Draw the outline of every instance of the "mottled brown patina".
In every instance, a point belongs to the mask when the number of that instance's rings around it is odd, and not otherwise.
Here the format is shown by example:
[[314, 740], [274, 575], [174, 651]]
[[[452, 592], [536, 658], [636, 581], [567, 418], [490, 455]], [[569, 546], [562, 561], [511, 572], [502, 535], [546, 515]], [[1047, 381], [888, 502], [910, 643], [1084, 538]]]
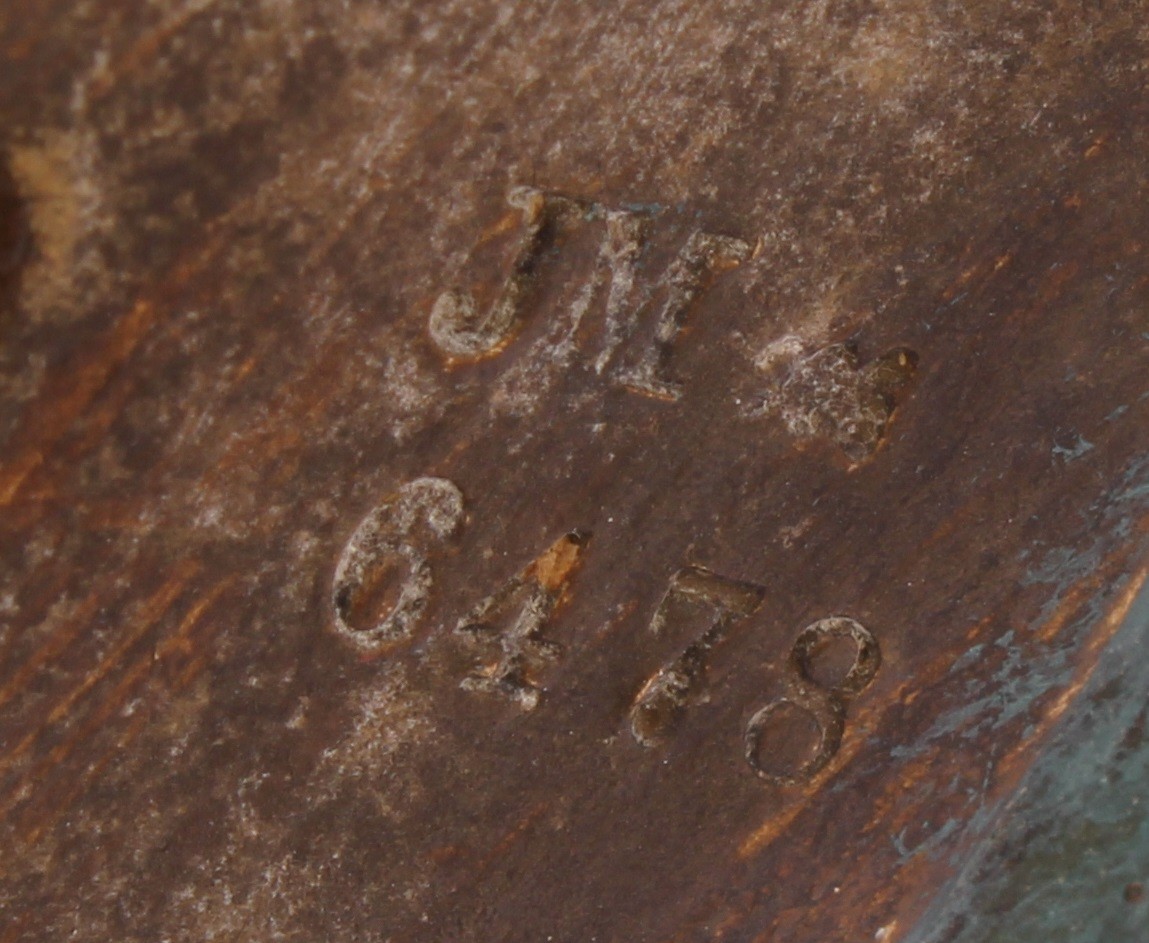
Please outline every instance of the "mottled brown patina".
[[[1095, 674], [1144, 582], [1149, 480], [1149, 123], [1143, 84], [1149, 34], [1142, 3], [867, 0], [570, 3], [244, 0], [0, 2], [0, 873], [0, 941], [795, 941], [916, 939], [1071, 715], [1140, 691], [1098, 688]], [[1127, 876], [1105, 906], [1139, 909]]]

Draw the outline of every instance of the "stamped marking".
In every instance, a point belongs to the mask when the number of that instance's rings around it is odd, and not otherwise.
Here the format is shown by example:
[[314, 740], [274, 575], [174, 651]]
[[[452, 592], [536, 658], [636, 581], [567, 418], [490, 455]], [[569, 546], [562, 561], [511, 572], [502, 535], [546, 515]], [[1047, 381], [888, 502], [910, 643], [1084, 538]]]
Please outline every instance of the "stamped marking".
[[[419, 478], [407, 484], [381, 502], [357, 527], [336, 565], [332, 596], [335, 632], [358, 649], [375, 654], [411, 637], [425, 609], [434, 580], [429, 553], [459, 530], [464, 518], [464, 499], [456, 485], [442, 478]], [[520, 572], [472, 608], [455, 626], [455, 632], [480, 649], [494, 649], [497, 654], [459, 684], [466, 690], [504, 694], [528, 711], [538, 706], [541, 690], [537, 676], [542, 667], [557, 659], [562, 649], [542, 634], [563, 599], [591, 534], [574, 530], [558, 539]]]
[[515, 700], [524, 711], [532, 710], [538, 705], [541, 691], [536, 677], [537, 671], [560, 656], [561, 647], [541, 636], [577, 567], [590, 536], [587, 532], [574, 531], [563, 536], [520, 573], [474, 607], [458, 624], [455, 631], [479, 645], [497, 643], [500, 653], [496, 659], [460, 683], [464, 689], [499, 694]]
[[[374, 654], [411, 637], [426, 605], [433, 582], [429, 553], [456, 533], [464, 519], [464, 500], [459, 488], [443, 478], [416, 478], [382, 501], [357, 527], [336, 565], [332, 599], [336, 632], [355, 647]], [[810, 624], [794, 639], [788, 658], [784, 694], [751, 714], [743, 735], [745, 758], [758, 777], [784, 786], [807, 782], [823, 770], [838, 751], [843, 738], [848, 702], [871, 685], [882, 660], [877, 640], [863, 625], [848, 617], [832, 616]], [[453, 632], [478, 650], [479, 667], [460, 682], [461, 689], [505, 696], [525, 711], [535, 710], [542, 696], [541, 672], [560, 657], [562, 648], [543, 634], [559, 606], [565, 602], [591, 535], [577, 530], [566, 533], [457, 621]], [[649, 748], [665, 741], [680, 722], [688, 706], [701, 698], [712, 651], [729, 637], [731, 628], [759, 611], [767, 591], [758, 584], [729, 578], [694, 564], [675, 571], [649, 623], [648, 634], [655, 638], [692, 638], [678, 654], [656, 670], [640, 688], [626, 715], [636, 743]]]
[[[627, 303], [635, 289], [638, 263], [649, 236], [652, 220], [650, 215], [623, 210], [611, 210], [606, 213], [606, 235], [600, 251], [599, 269], [605, 264], [610, 270], [611, 280], [606, 305], [603, 347], [594, 363], [596, 373], [602, 375], [623, 343], [632, 336], [638, 324], [638, 309]], [[581, 317], [572, 323], [572, 333], [578, 329]], [[588, 291], [588, 306], [591, 299]]]
[[593, 212], [592, 204], [529, 187], [517, 187], [508, 193], [508, 203], [522, 211], [525, 232], [499, 296], [488, 311], [480, 312], [471, 293], [454, 288], [438, 296], [430, 316], [429, 331], [434, 342], [449, 356], [461, 358], [481, 358], [498, 353], [518, 329], [522, 315], [522, 304], [543, 256], [554, 243], [557, 232], [562, 224], [575, 221]]
[[767, 391], [751, 414], [778, 416], [793, 436], [800, 439], [824, 438], [834, 442], [853, 464], [862, 462], [875, 452], [885, 437], [889, 421], [915, 373], [918, 360], [917, 354], [905, 347], [893, 349], [866, 365], [860, 366], [856, 350], [849, 344], [834, 344], [809, 352], [798, 338], [788, 337], [774, 343], [758, 360], [758, 366], [767, 376]]
[[871, 684], [881, 663], [880, 649], [874, 636], [856, 620], [837, 615], [817, 621], [800, 632], [791, 649], [786, 694], [756, 711], [749, 720], [743, 737], [746, 761], [760, 778], [783, 785], [794, 785], [809, 781], [828, 765], [840, 747], [844, 731], [848, 702]]
[[855, 697], [871, 683], [881, 663], [880, 649], [874, 636], [856, 620], [844, 617], [830, 617], [818, 621], [807, 627], [799, 634], [791, 649], [791, 663], [796, 674], [803, 681], [835, 692], [842, 697]]
[[[572, 345], [591, 307], [609, 279], [599, 351], [589, 361], [596, 373], [638, 393], [672, 401], [681, 397], [681, 385], [670, 376], [669, 363], [690, 309], [717, 275], [738, 265], [753, 255], [753, 245], [738, 238], [696, 231], [689, 236], [675, 259], [655, 281], [639, 283], [640, 263], [655, 222], [654, 211], [609, 208], [600, 204], [530, 188], [515, 188], [507, 199], [523, 211], [525, 233], [499, 297], [487, 312], [480, 312], [471, 293], [455, 289], [442, 293], [433, 306], [429, 322], [430, 337], [445, 354], [456, 359], [475, 359], [499, 353], [511, 340], [525, 321], [525, 298], [547, 251], [556, 245], [555, 235], [562, 227], [582, 223], [604, 223], [603, 238], [596, 261], [581, 291], [565, 314], [567, 328], [554, 343], [555, 361]], [[663, 299], [655, 317], [654, 336], [648, 347], [627, 359], [621, 354], [660, 294]]]
[[844, 729], [844, 717], [828, 699], [807, 697], [804, 692], [796, 691], [763, 707], [752, 716], [745, 731], [745, 750], [747, 761], [759, 777], [783, 785], [793, 785], [809, 780], [829, 762], [839, 750]]
[[688, 310], [717, 274], [740, 265], [752, 255], [753, 247], [743, 240], [698, 231], [691, 235], [664, 277], [668, 294], [658, 315], [654, 345], [645, 351], [636, 367], [620, 371], [620, 379], [627, 386], [639, 392], [671, 401], [681, 397], [681, 384], [671, 378], [668, 369], [675, 345], [684, 326]]
[[457, 487], [446, 479], [426, 477], [412, 481], [382, 501], [359, 524], [340, 557], [334, 575], [332, 599], [335, 628], [339, 635], [363, 651], [375, 652], [411, 636], [428, 598], [434, 580], [428, 557], [428, 548], [454, 535], [463, 520], [463, 496]]
[[732, 624], [756, 611], [765, 596], [765, 589], [754, 584], [728, 579], [698, 566], [689, 566], [676, 572], [650, 623], [649, 632], [657, 637], [665, 634], [676, 603], [684, 602], [710, 610], [710, 620], [706, 629], [677, 656], [654, 673], [642, 687], [629, 712], [630, 728], [635, 740], [647, 747], [661, 741], [676, 725], [703, 682], [709, 653], [722, 639]]

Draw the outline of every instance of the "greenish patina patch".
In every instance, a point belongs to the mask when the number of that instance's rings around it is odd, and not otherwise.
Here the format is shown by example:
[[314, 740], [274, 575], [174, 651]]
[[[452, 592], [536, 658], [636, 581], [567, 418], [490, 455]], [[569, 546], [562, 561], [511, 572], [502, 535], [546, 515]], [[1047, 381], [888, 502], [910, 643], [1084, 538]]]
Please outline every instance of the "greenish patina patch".
[[1139, 888], [1149, 877], [1149, 805], [1145, 798], [1145, 784], [1149, 779], [1149, 739], [1145, 735], [1149, 681], [1149, 662], [1142, 656], [1149, 642], [1149, 591], [1142, 591], [1118, 633], [1101, 659], [1085, 696], [1075, 706], [1011, 803], [982, 824], [986, 835], [982, 846], [908, 939], [914, 943], [981, 943], [991, 941], [1119, 941], [1144, 939], [1149, 920], [1149, 904]]

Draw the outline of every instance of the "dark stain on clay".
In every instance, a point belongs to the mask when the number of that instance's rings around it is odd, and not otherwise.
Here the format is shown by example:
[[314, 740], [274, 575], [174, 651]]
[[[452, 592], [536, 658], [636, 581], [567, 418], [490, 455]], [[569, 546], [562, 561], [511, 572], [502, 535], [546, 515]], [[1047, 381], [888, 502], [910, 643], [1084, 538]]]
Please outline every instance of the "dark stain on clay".
[[21, 273], [32, 251], [32, 238], [26, 206], [8, 164], [7, 155], [0, 149], [0, 310], [10, 309], [19, 294]]

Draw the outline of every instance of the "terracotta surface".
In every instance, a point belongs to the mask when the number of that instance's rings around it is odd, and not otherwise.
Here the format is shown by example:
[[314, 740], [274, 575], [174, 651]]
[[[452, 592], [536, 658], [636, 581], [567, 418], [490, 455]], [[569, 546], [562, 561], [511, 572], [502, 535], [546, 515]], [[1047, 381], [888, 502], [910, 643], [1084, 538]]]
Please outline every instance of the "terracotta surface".
[[[1106, 722], [1108, 777], [1141, 747], [1135, 609], [1145, 576], [1149, 495], [1148, 19], [1140, 2], [617, 2], [606, 4], [7, 0], [0, 5], [0, 872], [0, 941], [766, 941], [1011, 939], [996, 918], [1051, 887], [1093, 839], [1048, 840], [1046, 864], [1009, 881], [1049, 818], [1089, 819], [1090, 790], [1057, 786]], [[1108, 939], [1136, 939], [1149, 914], [1134, 872], [1114, 867], [1081, 905], [1105, 910]], [[1110, 798], [1134, 835], [1143, 815], [1119, 789]]]

